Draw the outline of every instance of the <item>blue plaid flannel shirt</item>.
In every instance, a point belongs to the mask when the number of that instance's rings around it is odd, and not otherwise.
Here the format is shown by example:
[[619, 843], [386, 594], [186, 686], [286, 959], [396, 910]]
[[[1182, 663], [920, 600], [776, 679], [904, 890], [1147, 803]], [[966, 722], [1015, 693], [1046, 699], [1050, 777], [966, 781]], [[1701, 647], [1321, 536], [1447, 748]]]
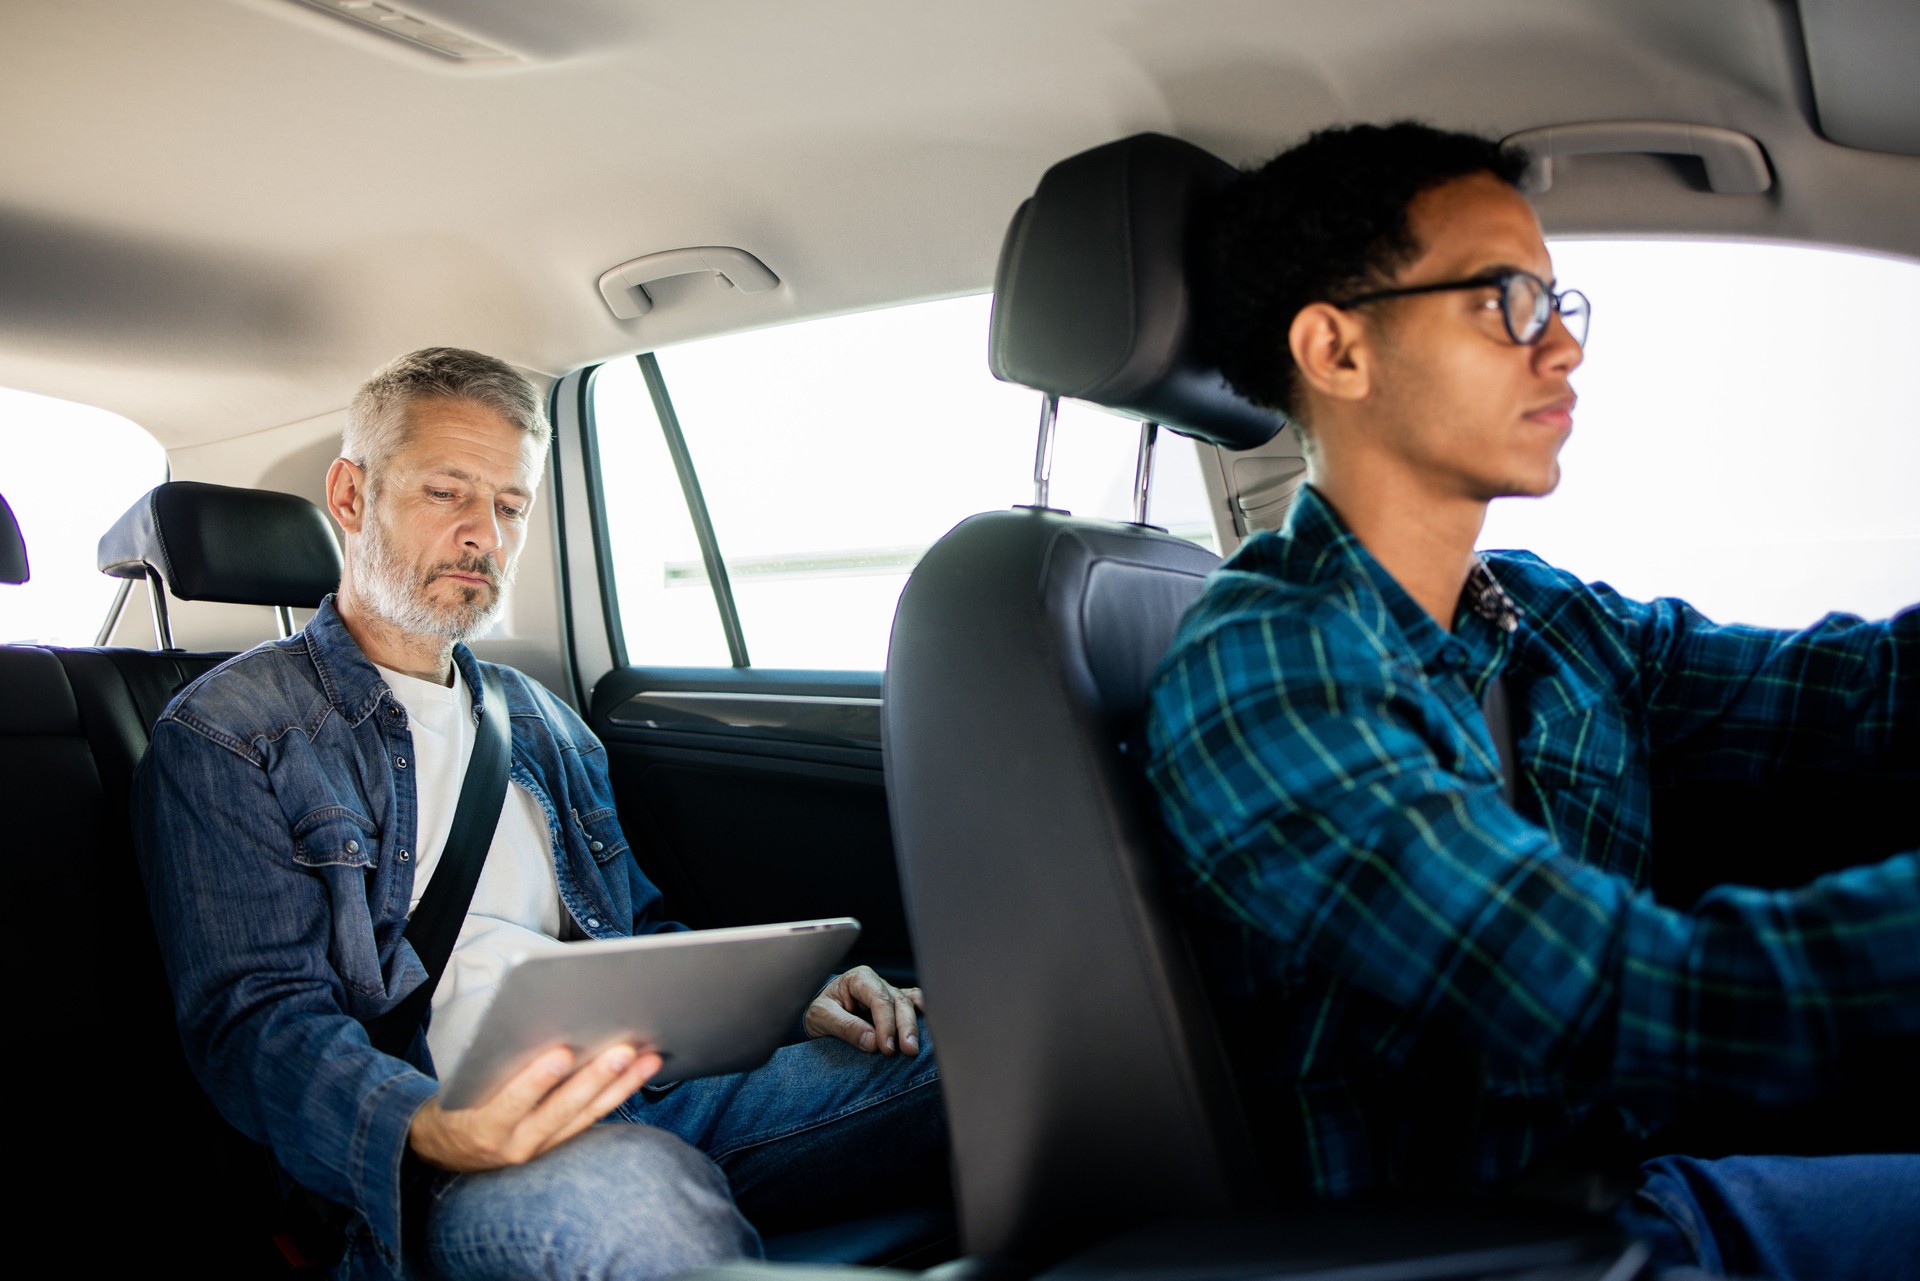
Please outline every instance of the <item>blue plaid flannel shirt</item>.
[[[1655, 850], [1649, 803], [1654, 783], [1733, 779], [1761, 787], [1819, 771], [1883, 777], [1896, 787], [1920, 777], [1920, 607], [1878, 623], [1834, 614], [1798, 633], [1714, 624], [1680, 601], [1634, 602], [1519, 553], [1490, 553], [1469, 584], [1451, 635], [1436, 624], [1361, 546], [1317, 492], [1303, 487], [1285, 532], [1255, 535], [1216, 576], [1186, 618], [1150, 692], [1146, 755], [1184, 901], [1249, 1105], [1282, 1185], [1331, 1197], [1394, 1186], [1499, 1187], [1530, 1168], [1595, 1112], [1629, 1136], [1645, 1135], [1699, 1096], [1779, 1103], [1817, 1094], [1843, 1056], [1871, 1053], [1876, 1039], [1920, 1033], [1920, 853], [1854, 867], [1837, 848], [1831, 873], [1791, 893], [1721, 885], [1684, 913], [1657, 904], [1646, 888]], [[1506, 674], [1521, 777], [1517, 805], [1509, 806], [1480, 701], [1490, 679]]]

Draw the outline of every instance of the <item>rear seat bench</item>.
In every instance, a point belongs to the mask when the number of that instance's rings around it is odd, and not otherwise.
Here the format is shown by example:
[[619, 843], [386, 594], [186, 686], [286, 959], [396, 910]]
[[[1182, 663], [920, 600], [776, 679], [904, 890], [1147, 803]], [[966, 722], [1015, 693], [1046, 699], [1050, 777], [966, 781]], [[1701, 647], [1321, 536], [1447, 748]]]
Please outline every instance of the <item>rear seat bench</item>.
[[[13, 710], [23, 681], [32, 679], [42, 705], [61, 704], [62, 724], [39, 743], [47, 767], [40, 782], [7, 768], [10, 809], [60, 813], [66, 848], [78, 853], [74, 821], [91, 831], [84, 859], [66, 863], [88, 907], [80, 927], [64, 946], [85, 950], [91, 995], [73, 992], [57, 1016], [86, 1055], [104, 1056], [83, 1078], [101, 1078], [86, 1146], [96, 1175], [110, 1180], [93, 1220], [113, 1245], [138, 1257], [154, 1249], [230, 1274], [261, 1274], [281, 1262], [265, 1229], [279, 1217], [279, 1195], [266, 1156], [222, 1119], [190, 1074], [177, 1042], [171, 999], [134, 854], [128, 802], [132, 777], [159, 714], [176, 691], [229, 656], [114, 649], [16, 649], [0, 650], [0, 705]], [[11, 716], [4, 735], [11, 747], [21, 727]], [[56, 848], [37, 839], [34, 848]]]
[[[221, 1180], [220, 1143], [244, 1144], [218, 1117], [192, 1080], [177, 1047], [167, 991], [133, 856], [127, 806], [132, 770], [171, 691], [222, 657], [15, 645], [0, 647], [0, 803], [7, 818], [6, 901], [10, 908], [8, 988], [25, 999], [12, 1009], [13, 1078], [31, 1088], [16, 1095], [28, 1134], [45, 1136], [33, 1155], [37, 1182], [89, 1228], [81, 1248], [140, 1251], [165, 1240], [222, 1263], [244, 1263], [230, 1254], [242, 1238], [225, 1229], [225, 1216], [246, 1194]], [[0, 582], [23, 583], [29, 576], [24, 542], [10, 510], [0, 499]], [[214, 1230], [203, 1244], [194, 1228], [201, 1223]], [[266, 1174], [257, 1156], [246, 1168]]]
[[[26, 923], [29, 1008], [23, 1027], [48, 1029], [63, 1073], [45, 1091], [64, 1135], [50, 1155], [72, 1190], [70, 1203], [100, 1236], [84, 1245], [137, 1258], [158, 1252], [222, 1275], [269, 1275], [289, 1268], [270, 1238], [280, 1219], [280, 1198], [270, 1164], [260, 1149], [226, 1124], [194, 1081], [179, 1050], [170, 997], [134, 854], [129, 804], [133, 777], [159, 715], [182, 688], [231, 654], [21, 645], [0, 647], [0, 797], [12, 822], [7, 898]], [[172, 482], [149, 493], [101, 540], [101, 569], [118, 577], [150, 579], [165, 633], [163, 582], [174, 585], [175, 597], [280, 606], [311, 607], [337, 583], [340, 558], [324, 516], [303, 499], [208, 485]], [[0, 520], [16, 543], [19, 535], [8, 512]]]

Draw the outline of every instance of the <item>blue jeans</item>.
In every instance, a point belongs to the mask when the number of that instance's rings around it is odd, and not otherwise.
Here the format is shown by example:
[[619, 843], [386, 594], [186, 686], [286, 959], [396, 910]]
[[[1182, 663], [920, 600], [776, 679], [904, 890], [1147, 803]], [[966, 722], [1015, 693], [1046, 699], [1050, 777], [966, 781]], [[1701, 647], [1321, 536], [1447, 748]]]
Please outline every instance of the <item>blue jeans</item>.
[[761, 1253], [758, 1229], [774, 1230], [877, 1210], [938, 1188], [946, 1170], [945, 1124], [932, 1048], [923, 1026], [918, 1057], [868, 1055], [837, 1040], [823, 1039], [782, 1047], [767, 1064], [751, 1072], [645, 1088], [590, 1131], [525, 1165], [441, 1180], [432, 1192], [425, 1224], [424, 1253], [434, 1276], [459, 1281], [489, 1278], [663, 1278], [715, 1262]]
[[1788, 1281], [1896, 1281], [1920, 1277], [1920, 1155], [1738, 1156], [1707, 1160], [1672, 1155], [1644, 1163], [1642, 1187], [1616, 1214], [1623, 1227], [1652, 1246], [1656, 1265], [1697, 1268], [1708, 1275]]

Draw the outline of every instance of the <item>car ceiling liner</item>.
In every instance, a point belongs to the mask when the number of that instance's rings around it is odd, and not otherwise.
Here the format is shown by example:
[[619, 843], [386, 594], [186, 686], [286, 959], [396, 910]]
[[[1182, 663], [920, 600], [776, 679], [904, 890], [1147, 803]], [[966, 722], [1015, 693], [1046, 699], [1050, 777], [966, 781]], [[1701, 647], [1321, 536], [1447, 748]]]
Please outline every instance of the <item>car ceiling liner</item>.
[[1851, 147], [1920, 157], [1920, 5], [1911, 0], [1798, 0], [1798, 9], [1819, 130], [1830, 141]]

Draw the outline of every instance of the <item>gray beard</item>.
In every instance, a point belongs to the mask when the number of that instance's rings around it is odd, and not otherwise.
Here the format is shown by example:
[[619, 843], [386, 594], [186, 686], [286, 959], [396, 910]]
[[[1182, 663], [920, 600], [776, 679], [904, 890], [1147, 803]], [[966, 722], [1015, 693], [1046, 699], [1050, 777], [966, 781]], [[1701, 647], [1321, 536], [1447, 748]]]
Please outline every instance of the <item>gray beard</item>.
[[[517, 567], [517, 558], [502, 569], [489, 559], [479, 558], [463, 562], [442, 562], [420, 572], [401, 561], [377, 512], [370, 509], [361, 535], [352, 542], [349, 555], [360, 601], [370, 613], [405, 634], [435, 637], [453, 643], [462, 643], [485, 633], [496, 622]], [[428, 585], [438, 574], [453, 571], [485, 574], [497, 587], [488, 601], [477, 588], [464, 593], [468, 599], [438, 606], [425, 595]]]

